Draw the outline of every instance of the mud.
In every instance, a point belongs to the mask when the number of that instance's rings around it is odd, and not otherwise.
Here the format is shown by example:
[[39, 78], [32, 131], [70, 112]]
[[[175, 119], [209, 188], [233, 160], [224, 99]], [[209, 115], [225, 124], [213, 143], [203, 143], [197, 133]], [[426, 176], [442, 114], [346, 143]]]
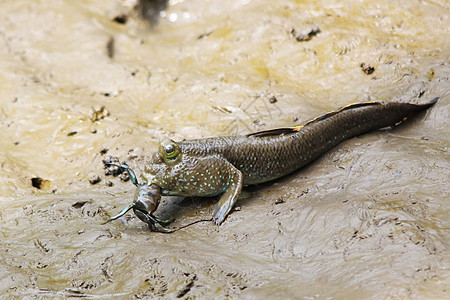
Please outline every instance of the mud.
[[[133, 1], [13, 1], [0, 3], [0, 167], [0, 294], [6, 298], [190, 298], [377, 299], [384, 298], [439, 299], [450, 298], [449, 210], [450, 198], [449, 121], [450, 20], [446, 1], [232, 1], [186, 1], [160, 1], [151, 9], [145, 3], [135, 8]], [[422, 102], [437, 96], [442, 98], [433, 108], [392, 131], [379, 131], [346, 141], [309, 166], [278, 181], [246, 188], [244, 196], [221, 227], [204, 220], [171, 234], [153, 233], [131, 213], [117, 221], [101, 224], [132, 201], [135, 188], [119, 169], [104, 169], [102, 161], [110, 155], [132, 167], [138, 175], [160, 139], [168, 136], [176, 140], [242, 133], [298, 124], [336, 107], [367, 100]], [[162, 219], [176, 219], [169, 227], [176, 228], [210, 218], [216, 198], [165, 197], [155, 214]], [[314, 26], [321, 30], [310, 39], [298, 43], [291, 29], [300, 31]], [[362, 65], [372, 67], [374, 72], [366, 72]]]

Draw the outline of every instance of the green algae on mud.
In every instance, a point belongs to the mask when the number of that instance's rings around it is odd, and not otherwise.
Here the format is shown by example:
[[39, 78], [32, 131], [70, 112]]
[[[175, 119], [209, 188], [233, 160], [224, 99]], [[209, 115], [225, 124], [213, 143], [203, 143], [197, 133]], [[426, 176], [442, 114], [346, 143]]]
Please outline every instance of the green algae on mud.
[[[257, 298], [262, 296], [297, 297], [374, 298], [448, 298], [449, 273], [448, 236], [449, 118], [449, 19], [447, 2], [441, 1], [237, 1], [224, 6], [222, 1], [171, 1], [153, 28], [124, 2], [15, 1], [2, 3], [0, 34], [0, 129], [3, 137], [0, 146], [0, 288], [2, 295], [42, 297], [86, 296], [235, 297]], [[374, 133], [345, 142], [309, 167], [271, 184], [250, 188], [252, 196], [237, 203], [244, 208], [234, 212], [221, 228], [202, 222], [170, 236], [150, 233], [134, 216], [106, 226], [99, 225], [113, 212], [127, 204], [133, 193], [132, 185], [102, 175], [99, 184], [89, 184], [91, 174], [101, 174], [105, 148], [138, 171], [163, 137], [172, 137], [175, 141], [296, 125], [325, 111], [357, 101], [374, 100], [422, 101], [435, 96], [443, 97], [432, 110], [394, 131]], [[158, 216], [176, 216], [176, 226], [210, 215], [214, 200], [168, 198], [159, 209]], [[298, 32], [317, 24], [321, 32], [305, 43], [296, 41], [291, 29]], [[32, 186], [32, 177], [49, 181], [43, 191]], [[129, 16], [124, 25], [113, 21], [121, 13]], [[367, 75], [360, 67], [364, 63], [375, 68], [373, 73]], [[107, 55], [113, 37], [114, 55]], [[95, 114], [103, 105], [109, 114]], [[274, 205], [280, 197], [285, 202]]]

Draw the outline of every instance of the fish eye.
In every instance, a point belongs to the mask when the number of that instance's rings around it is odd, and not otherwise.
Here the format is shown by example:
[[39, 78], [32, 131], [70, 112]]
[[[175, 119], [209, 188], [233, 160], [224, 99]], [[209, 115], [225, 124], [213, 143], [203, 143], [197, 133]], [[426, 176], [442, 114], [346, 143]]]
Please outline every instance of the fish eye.
[[159, 151], [161, 155], [167, 163], [172, 162], [177, 159], [180, 153], [180, 149], [174, 141], [170, 140], [166, 139], [168, 140], [163, 140], [160, 145]]
[[167, 157], [172, 158], [175, 154], [176, 150], [175, 152], [175, 146], [173, 144], [169, 144], [169, 145], [164, 146], [164, 153], [165, 153]]
[[163, 147], [164, 155], [167, 159], [168, 158], [172, 159], [176, 157], [179, 153], [177, 149], [174, 144], [170, 144]]

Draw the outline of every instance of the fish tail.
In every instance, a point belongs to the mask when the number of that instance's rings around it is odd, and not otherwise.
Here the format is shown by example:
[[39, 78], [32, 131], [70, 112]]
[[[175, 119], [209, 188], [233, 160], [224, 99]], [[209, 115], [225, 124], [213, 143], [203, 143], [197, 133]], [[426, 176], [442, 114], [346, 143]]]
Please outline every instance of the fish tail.
[[433, 99], [426, 103], [420, 104], [414, 104], [408, 103], [408, 104], [411, 108], [411, 110], [415, 111], [419, 111], [427, 109], [431, 107], [436, 103], [438, 102], [439, 98], [440, 97], [437, 97]]

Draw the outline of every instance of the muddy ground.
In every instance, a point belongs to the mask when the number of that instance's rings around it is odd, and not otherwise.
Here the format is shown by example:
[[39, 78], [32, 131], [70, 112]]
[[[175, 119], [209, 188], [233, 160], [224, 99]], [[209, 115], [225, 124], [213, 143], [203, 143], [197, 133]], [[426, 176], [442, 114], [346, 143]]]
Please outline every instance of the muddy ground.
[[[191, 1], [158, 1], [156, 6], [128, 1], [13, 1], [0, 3], [0, 283], [0, 294], [6, 298], [189, 298], [378, 299], [450, 299], [449, 146], [450, 7], [446, 1], [241, 1]], [[365, 100], [424, 102], [437, 96], [442, 97], [434, 107], [392, 131], [379, 131], [346, 141], [306, 168], [275, 182], [250, 187], [221, 227], [203, 221], [171, 234], [153, 233], [131, 213], [108, 225], [101, 224], [132, 201], [134, 188], [125, 176], [106, 175], [102, 160], [110, 154], [129, 164], [139, 174], [162, 137], [178, 140], [234, 134], [297, 124], [342, 105]], [[156, 213], [162, 219], [175, 218], [170, 229], [209, 218], [217, 198], [166, 197]]]

